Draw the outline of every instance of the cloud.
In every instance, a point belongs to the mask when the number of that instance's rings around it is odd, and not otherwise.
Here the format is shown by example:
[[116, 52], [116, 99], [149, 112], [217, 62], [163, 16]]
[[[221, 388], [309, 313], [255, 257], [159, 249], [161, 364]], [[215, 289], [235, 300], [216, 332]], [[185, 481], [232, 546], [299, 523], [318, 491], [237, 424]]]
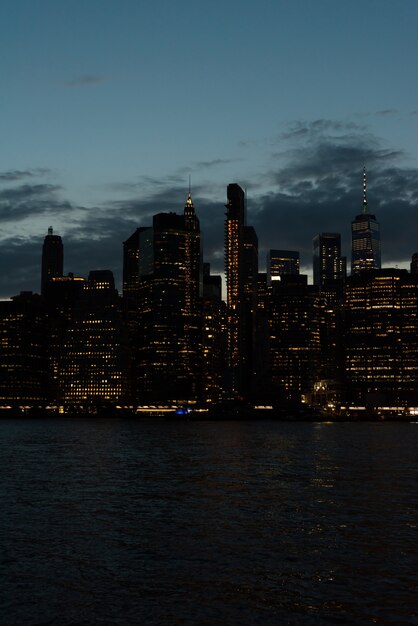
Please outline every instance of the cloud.
[[389, 108], [387, 109], [382, 110], [375, 112], [376, 117], [377, 116], [387, 116], [396, 115], [400, 112], [395, 108]]
[[55, 185], [45, 184], [30, 185], [26, 184], [15, 187], [0, 190], [0, 222], [15, 222], [45, 214], [53, 214], [66, 212], [72, 210], [71, 204], [67, 201], [63, 200], [59, 197], [60, 187]]
[[3, 240], [0, 247], [0, 266], [9, 270], [0, 273], [0, 298], [5, 298], [20, 293], [20, 291], [39, 291], [40, 284], [41, 260], [41, 243], [40, 241], [18, 237], [12, 237]]
[[354, 132], [362, 132], [367, 128], [366, 125], [357, 123], [352, 121], [347, 121], [324, 119], [319, 119], [311, 121], [294, 121], [289, 123], [286, 130], [280, 135], [277, 141], [300, 139], [304, 139], [308, 137], [317, 136], [327, 132], [341, 133]]
[[[362, 209], [362, 172], [364, 163], [367, 168], [368, 207], [381, 224], [383, 264], [392, 266], [409, 262], [412, 254], [418, 250], [416, 235], [418, 215], [418, 168], [405, 167], [405, 152], [385, 143], [362, 126], [357, 127], [333, 120], [317, 120], [313, 122], [294, 122], [287, 130], [287, 138], [282, 137], [282, 150], [279, 157], [272, 153], [269, 171], [254, 174], [253, 180], [227, 180], [223, 183], [193, 185], [192, 196], [201, 225], [204, 260], [211, 262], [213, 271], [222, 272], [224, 268], [224, 232], [226, 187], [229, 182], [237, 182], [252, 189], [248, 197], [248, 224], [255, 227], [259, 239], [260, 272], [264, 265], [266, 252], [273, 248], [300, 250], [302, 266], [312, 266], [312, 237], [321, 232], [336, 232], [342, 235], [343, 253], [350, 255], [351, 222]], [[56, 185], [22, 185], [0, 191], [0, 220], [12, 222], [47, 214], [64, 214], [67, 220], [59, 233], [63, 236], [65, 271], [86, 276], [91, 269], [111, 269], [120, 287], [122, 268], [122, 243], [140, 226], [152, 226], [152, 216], [160, 212], [182, 212], [187, 194], [187, 186], [177, 172], [162, 179], [144, 178], [126, 183], [119, 196], [96, 207], [76, 207], [62, 197], [63, 190]], [[39, 289], [42, 236], [36, 239], [3, 238], [0, 254], [0, 267], [13, 268], [12, 272], [4, 272], [0, 278], [0, 296], [9, 296], [23, 289]]]
[[105, 81], [106, 77], [99, 75], [89, 74], [85, 74], [74, 78], [73, 80], [66, 81], [65, 85], [70, 88], [75, 87], [80, 87], [93, 86], [101, 83]]
[[21, 170], [9, 170], [5, 172], [0, 172], [0, 182], [14, 182], [25, 179], [29, 178], [42, 177], [47, 175], [51, 173], [51, 170], [47, 168], [33, 168], [35, 169]]
[[206, 169], [236, 162], [242, 160], [241, 158], [227, 159], [218, 158], [206, 161], [200, 161], [196, 162], [193, 169]]
[[362, 168], [365, 163], [368, 173], [368, 207], [381, 224], [383, 263], [390, 264], [408, 262], [417, 245], [416, 239], [418, 206], [418, 169], [403, 167], [402, 162], [406, 155], [400, 150], [385, 146], [379, 138], [367, 132], [341, 127], [342, 134], [330, 134], [336, 127], [333, 121], [328, 124], [321, 120], [321, 124], [300, 122], [292, 127], [298, 132], [288, 134], [286, 147], [280, 154], [281, 162], [269, 172], [270, 190], [253, 199], [249, 204], [249, 214], [258, 233], [262, 255], [270, 248], [279, 248], [300, 250], [303, 265], [312, 265], [312, 237], [320, 232], [338, 232], [342, 234], [344, 252], [350, 256], [351, 222], [362, 209]]

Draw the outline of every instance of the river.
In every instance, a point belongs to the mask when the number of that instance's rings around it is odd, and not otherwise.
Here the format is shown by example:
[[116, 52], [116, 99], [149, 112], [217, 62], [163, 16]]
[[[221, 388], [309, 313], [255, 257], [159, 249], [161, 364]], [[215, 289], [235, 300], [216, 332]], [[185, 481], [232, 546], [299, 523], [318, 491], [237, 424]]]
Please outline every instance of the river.
[[418, 573], [417, 550], [418, 423], [389, 423], [196, 422], [155, 420], [46, 418], [42, 419], [0, 419], [1, 501], [1, 622], [8, 626], [37, 624], [200, 625], [209, 626], [291, 624], [418, 624]]

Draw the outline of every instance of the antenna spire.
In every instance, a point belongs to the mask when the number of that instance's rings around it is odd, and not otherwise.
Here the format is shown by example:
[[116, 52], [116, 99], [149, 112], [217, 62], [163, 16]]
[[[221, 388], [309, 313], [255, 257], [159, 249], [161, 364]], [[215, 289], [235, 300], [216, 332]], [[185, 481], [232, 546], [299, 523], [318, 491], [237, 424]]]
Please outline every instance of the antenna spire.
[[192, 199], [191, 194], [191, 176], [189, 175], [188, 193], [186, 202], [185, 209], [190, 210], [193, 212], [194, 212], [194, 208]]
[[364, 165], [363, 172], [363, 214], [367, 214], [367, 201], [366, 182], [366, 169]]

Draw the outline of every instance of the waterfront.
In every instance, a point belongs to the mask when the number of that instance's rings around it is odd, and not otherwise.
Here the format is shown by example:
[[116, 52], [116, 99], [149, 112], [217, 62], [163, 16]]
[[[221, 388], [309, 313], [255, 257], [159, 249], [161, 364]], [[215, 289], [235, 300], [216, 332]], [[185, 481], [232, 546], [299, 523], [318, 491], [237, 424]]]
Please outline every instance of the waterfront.
[[417, 624], [417, 591], [416, 506], [418, 423], [353, 423], [204, 422], [67, 418], [69, 419], [0, 420], [2, 480], [0, 512], [3, 548], [1, 552], [1, 613], [4, 624], [197, 624], [216, 626], [235, 624]]

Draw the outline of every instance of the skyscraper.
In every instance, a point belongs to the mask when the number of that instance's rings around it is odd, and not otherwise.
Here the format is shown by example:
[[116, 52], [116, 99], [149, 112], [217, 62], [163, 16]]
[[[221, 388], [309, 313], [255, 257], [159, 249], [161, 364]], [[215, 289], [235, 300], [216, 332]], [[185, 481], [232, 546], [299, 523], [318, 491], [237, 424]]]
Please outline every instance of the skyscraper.
[[349, 401], [378, 406], [400, 406], [416, 403], [418, 384], [418, 280], [405, 270], [393, 269], [382, 269], [376, 271], [362, 272], [347, 279], [345, 302], [345, 322], [346, 368], [349, 397]]
[[44, 295], [47, 283], [54, 277], [63, 276], [63, 246], [61, 237], [53, 234], [53, 228], [49, 226], [47, 236], [45, 237], [42, 250], [42, 263], [41, 286], [41, 294]]
[[154, 216], [153, 226], [142, 231], [139, 238], [139, 269], [138, 332], [135, 361], [135, 378], [136, 400], [141, 403], [186, 403], [198, 400], [201, 395], [201, 314], [202, 274], [200, 228], [191, 197], [189, 192], [183, 214], [161, 213]]
[[207, 403], [218, 402], [222, 399], [222, 379], [225, 369], [226, 345], [226, 304], [221, 298], [221, 275], [210, 275], [210, 264], [206, 262], [203, 266], [203, 311], [202, 334], [202, 397]]
[[357, 215], [352, 223], [352, 249], [351, 274], [357, 274], [365, 270], [376, 269], [381, 269], [381, 263], [380, 226], [376, 219], [375, 215], [368, 213], [367, 205], [366, 184], [366, 171], [364, 167], [363, 176], [363, 210], [361, 214]]
[[37, 294], [30, 292], [22, 292], [10, 300], [0, 302], [0, 406], [16, 406], [43, 404], [49, 400], [50, 393], [47, 351], [48, 332], [46, 311], [43, 299]]
[[270, 368], [272, 385], [275, 401], [280, 400], [300, 402], [303, 396], [311, 390], [316, 368], [318, 348], [318, 335], [315, 316], [315, 294], [318, 288], [307, 284], [307, 275], [284, 275], [281, 281], [275, 281], [272, 286], [272, 292], [268, 308]]
[[323, 233], [315, 236], [313, 240], [313, 268], [314, 284], [322, 288], [326, 281], [335, 280], [339, 280], [345, 278], [345, 258], [341, 256], [341, 238], [340, 234], [334, 233]]
[[96, 270], [89, 273], [88, 281], [82, 282], [82, 290], [74, 308], [66, 334], [62, 357], [61, 372], [61, 397], [65, 403], [84, 405], [92, 403], [96, 404], [107, 403], [113, 404], [122, 399], [124, 385], [121, 307], [119, 295], [115, 288], [113, 273], [109, 270]]
[[232, 183], [227, 186], [227, 210], [225, 226], [225, 262], [227, 309], [227, 322], [228, 344], [227, 361], [231, 377], [230, 388], [233, 393], [237, 391], [241, 360], [240, 347], [240, 320], [242, 315], [243, 301], [243, 295], [242, 272], [240, 272], [240, 262], [242, 257], [243, 229], [245, 222], [245, 199], [244, 192], [238, 184]]
[[269, 286], [272, 281], [280, 279], [284, 275], [295, 275], [299, 274], [300, 266], [300, 257], [298, 251], [280, 250], [269, 250], [266, 262], [267, 282]]
[[228, 359], [228, 367], [230, 375], [229, 388], [232, 396], [242, 397], [249, 392], [250, 382], [253, 365], [253, 360], [255, 333], [255, 322], [257, 295], [258, 265], [258, 241], [254, 228], [246, 225], [245, 196], [244, 191], [237, 183], [228, 184], [227, 193], [227, 211], [225, 225], [225, 264], [227, 299]]
[[59, 382], [61, 378], [61, 370], [63, 350], [65, 344], [67, 332], [73, 320], [73, 315], [78, 301], [83, 291], [85, 283], [85, 279], [81, 277], [76, 277], [71, 273], [67, 276], [62, 276], [54, 277], [46, 285], [44, 297], [47, 312], [48, 324], [47, 342], [52, 394], [55, 401], [60, 401], [60, 389]]

